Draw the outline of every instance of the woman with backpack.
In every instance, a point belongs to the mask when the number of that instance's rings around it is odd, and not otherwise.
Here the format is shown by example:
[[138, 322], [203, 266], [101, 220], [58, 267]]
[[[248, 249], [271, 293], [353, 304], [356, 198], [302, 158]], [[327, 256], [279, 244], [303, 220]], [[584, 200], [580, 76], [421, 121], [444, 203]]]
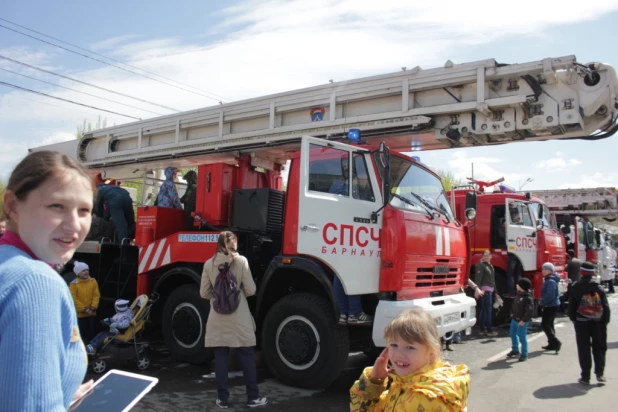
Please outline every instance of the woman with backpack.
[[206, 326], [205, 346], [214, 348], [215, 356], [215, 374], [217, 385], [217, 407], [224, 409], [228, 408], [229, 393], [228, 386], [228, 357], [230, 348], [235, 348], [242, 367], [247, 389], [248, 407], [254, 407], [267, 404], [267, 399], [260, 396], [257, 380], [254, 348], [256, 344], [255, 323], [249, 309], [247, 298], [255, 294], [256, 288], [247, 259], [237, 253], [237, 238], [231, 231], [220, 232], [216, 254], [204, 264], [201, 281], [200, 294], [202, 298], [210, 300], [211, 307]]

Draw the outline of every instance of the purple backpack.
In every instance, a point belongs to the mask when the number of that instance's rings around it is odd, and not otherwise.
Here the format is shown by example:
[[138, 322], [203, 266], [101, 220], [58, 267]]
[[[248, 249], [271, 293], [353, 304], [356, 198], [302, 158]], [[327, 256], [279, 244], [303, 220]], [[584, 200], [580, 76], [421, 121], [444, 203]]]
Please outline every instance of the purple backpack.
[[212, 306], [216, 313], [223, 314], [231, 314], [235, 312], [239, 305], [240, 301], [240, 292], [238, 282], [234, 274], [230, 271], [231, 263], [227, 263], [219, 267], [219, 273], [216, 278], [213, 289]]

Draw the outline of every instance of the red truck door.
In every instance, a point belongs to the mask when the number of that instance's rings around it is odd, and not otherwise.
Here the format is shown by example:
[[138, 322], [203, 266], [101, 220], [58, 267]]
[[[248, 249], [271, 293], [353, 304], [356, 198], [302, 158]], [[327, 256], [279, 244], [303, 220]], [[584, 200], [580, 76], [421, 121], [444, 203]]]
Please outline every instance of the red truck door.
[[347, 294], [364, 294], [378, 292], [381, 244], [380, 246], [381, 213], [376, 223], [371, 223], [371, 213], [381, 207], [381, 196], [377, 177], [371, 159], [369, 151], [358, 147], [306, 136], [302, 140], [299, 196], [298, 253], [318, 258], [331, 268], [340, 278]]
[[507, 246], [508, 252], [516, 255], [522, 265], [523, 271], [529, 271], [536, 270], [537, 264], [537, 253], [538, 249], [537, 242], [537, 230], [528, 206], [529, 203], [521, 200], [506, 198], [506, 211], [505, 215], [507, 224], [506, 229]]

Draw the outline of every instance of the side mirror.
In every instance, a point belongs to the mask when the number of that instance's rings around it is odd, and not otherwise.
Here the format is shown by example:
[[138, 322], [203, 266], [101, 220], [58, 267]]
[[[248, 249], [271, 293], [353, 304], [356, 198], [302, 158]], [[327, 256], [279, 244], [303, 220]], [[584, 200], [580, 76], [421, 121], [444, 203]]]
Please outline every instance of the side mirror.
[[540, 205], [539, 206], [538, 215], [538, 219], [543, 219], [544, 208]]
[[468, 192], [467, 194], [466, 192], [466, 198], [465, 202], [466, 212], [467, 213], [469, 209], [476, 209], [477, 207], [477, 197], [475, 193]]
[[475, 219], [476, 215], [476, 210], [473, 208], [467, 208], [465, 212], [465, 215], [466, 219], [470, 221]]
[[390, 199], [390, 150], [388, 146], [383, 142], [381, 142], [379, 150], [379, 156], [378, 156], [384, 170], [383, 179], [383, 205], [385, 206], [389, 203]]

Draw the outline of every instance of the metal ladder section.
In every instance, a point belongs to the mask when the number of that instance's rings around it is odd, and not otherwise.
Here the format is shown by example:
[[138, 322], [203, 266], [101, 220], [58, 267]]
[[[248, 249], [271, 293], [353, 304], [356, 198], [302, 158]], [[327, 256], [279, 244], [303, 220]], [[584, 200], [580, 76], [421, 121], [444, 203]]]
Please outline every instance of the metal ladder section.
[[135, 287], [137, 283], [138, 254], [136, 246], [114, 244], [112, 243], [103, 243], [101, 247], [98, 276], [100, 284], [101, 299], [107, 307], [113, 308], [113, 304], [116, 299], [123, 299], [132, 300], [135, 296]]
[[576, 62], [575, 55], [512, 65], [499, 65], [493, 59], [461, 64], [447, 63], [444, 67], [424, 70], [419, 67], [410, 70], [318, 86], [135, 122], [94, 131], [83, 138], [76, 149], [78, 158], [92, 168], [104, 168], [195, 156], [214, 155], [226, 152], [257, 152], [279, 145], [298, 146], [301, 135], [339, 139], [351, 128], [360, 128], [364, 135], [405, 135], [409, 138], [387, 142], [394, 148], [435, 149], [493, 144], [516, 140], [536, 140], [586, 135], [611, 125], [618, 111], [615, 106], [616, 73], [611, 66], [598, 65], [594, 76], [586, 80], [591, 71]]
[[618, 193], [615, 187], [601, 187], [599, 188], [565, 189], [557, 190], [543, 190], [533, 191], [534, 195], [542, 199], [550, 209], [562, 214], [607, 216], [605, 215], [618, 215]]

